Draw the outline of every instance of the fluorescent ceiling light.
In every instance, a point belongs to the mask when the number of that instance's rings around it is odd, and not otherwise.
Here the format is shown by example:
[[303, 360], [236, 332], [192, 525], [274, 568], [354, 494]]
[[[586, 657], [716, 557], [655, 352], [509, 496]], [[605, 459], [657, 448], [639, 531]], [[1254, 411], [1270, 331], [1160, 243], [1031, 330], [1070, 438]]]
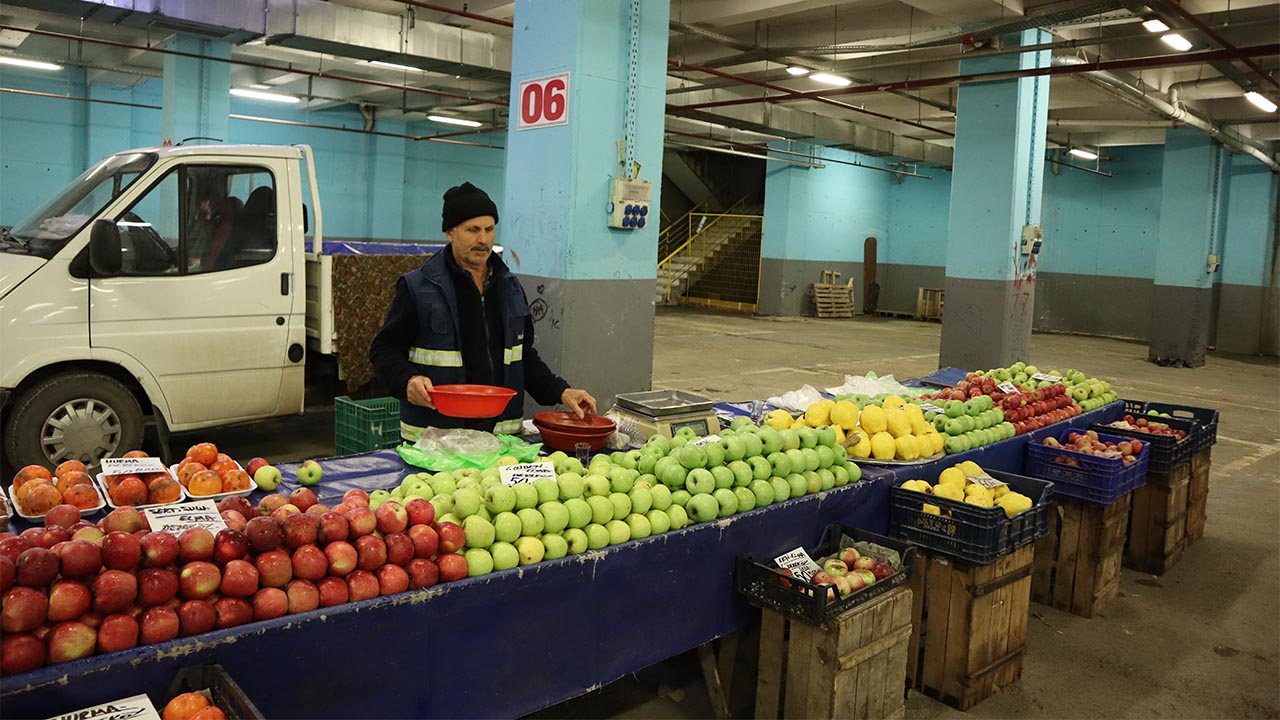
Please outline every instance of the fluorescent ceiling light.
[[790, 66], [785, 69], [787, 73], [793, 76], [804, 76], [809, 74], [810, 70], [807, 68], [799, 66]]
[[270, 90], [272, 86], [266, 84], [260, 83], [255, 83], [248, 86], [251, 88], [257, 90]]
[[1252, 104], [1266, 112], [1273, 113], [1277, 111], [1277, 105], [1266, 97], [1255, 91], [1247, 91], [1245, 96]]
[[851, 84], [851, 80], [840, 76], [828, 73], [815, 73], [809, 76], [814, 81], [828, 85], [844, 87]]
[[58, 71], [62, 69], [62, 66], [54, 63], [32, 60], [10, 56], [0, 56], [0, 64], [39, 70], [50, 71]]
[[1162, 33], [1167, 31], [1170, 29], [1168, 25], [1163, 22], [1160, 18], [1154, 17], [1145, 20], [1142, 24], [1147, 31], [1154, 33]]
[[1098, 157], [1097, 153], [1081, 148], [1070, 148], [1069, 154], [1085, 160], [1097, 160]]
[[232, 88], [229, 93], [235, 96], [263, 101], [281, 103], [294, 104], [300, 101], [298, 97], [277, 93], [260, 91], [243, 88]]
[[406, 65], [383, 61], [370, 61], [369, 64], [371, 65], [404, 71], [419, 72], [425, 72], [420, 68], [412, 66]]
[[427, 119], [434, 122], [469, 127], [481, 127], [483, 123], [475, 121], [456, 117], [433, 115], [429, 115]]
[[1192, 43], [1177, 33], [1170, 33], [1160, 37], [1163, 42], [1176, 50], [1184, 52], [1192, 48]]

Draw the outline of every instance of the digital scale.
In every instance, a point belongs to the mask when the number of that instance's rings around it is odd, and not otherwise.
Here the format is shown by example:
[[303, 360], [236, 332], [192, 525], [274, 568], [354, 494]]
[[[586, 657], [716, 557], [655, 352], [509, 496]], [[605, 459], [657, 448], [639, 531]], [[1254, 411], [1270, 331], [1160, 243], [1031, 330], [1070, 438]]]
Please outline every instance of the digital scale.
[[720, 422], [713, 410], [714, 400], [690, 393], [674, 390], [655, 391], [621, 394], [616, 397], [616, 405], [609, 413], [619, 418], [619, 430], [632, 438], [634, 443], [641, 443], [655, 433], [670, 438], [682, 428], [689, 427], [699, 436], [715, 434], [720, 430]]

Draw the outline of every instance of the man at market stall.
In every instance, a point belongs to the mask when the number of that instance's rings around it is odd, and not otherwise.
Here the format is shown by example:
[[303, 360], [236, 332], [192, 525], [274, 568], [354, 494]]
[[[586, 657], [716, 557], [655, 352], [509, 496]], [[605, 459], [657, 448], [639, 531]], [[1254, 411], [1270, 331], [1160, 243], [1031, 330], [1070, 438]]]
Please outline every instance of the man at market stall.
[[[385, 321], [370, 347], [370, 359], [376, 373], [400, 401], [401, 436], [409, 442], [416, 441], [426, 427], [465, 428], [510, 434], [520, 433], [525, 391], [540, 405], [563, 404], [580, 417], [596, 411], [596, 401], [587, 391], [573, 388], [549, 368], [534, 349], [534, 327], [530, 309], [520, 281], [493, 250], [498, 213], [496, 205], [484, 191], [467, 182], [445, 191], [441, 227], [449, 241], [447, 248], [430, 256], [421, 267], [400, 277]], [[427, 392], [435, 385], [456, 383], [495, 385], [514, 389], [517, 393], [497, 418], [470, 420], [445, 416], [437, 410]]]

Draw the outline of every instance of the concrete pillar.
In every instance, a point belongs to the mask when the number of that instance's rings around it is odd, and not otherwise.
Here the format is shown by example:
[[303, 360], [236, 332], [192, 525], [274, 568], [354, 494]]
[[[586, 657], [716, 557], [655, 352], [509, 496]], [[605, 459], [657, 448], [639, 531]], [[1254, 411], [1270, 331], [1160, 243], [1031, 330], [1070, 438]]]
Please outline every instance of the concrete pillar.
[[[175, 144], [188, 137], [210, 137], [225, 141], [229, 138], [230, 86], [230, 67], [228, 63], [174, 55], [164, 55], [162, 115], [162, 138]], [[220, 58], [230, 58], [231, 44], [179, 35], [168, 41], [167, 48], [187, 53]]]
[[[606, 410], [616, 393], [649, 389], [651, 383], [656, 263], [669, 8], [666, 0], [516, 0], [514, 19], [511, 97], [505, 188], [496, 240], [509, 250], [507, 261], [522, 278], [533, 310], [538, 352], [567, 382], [590, 391]], [[622, 172], [618, 146], [625, 136], [624, 108], [629, 90], [635, 93], [634, 148], [641, 167], [639, 177], [652, 182], [653, 220], [640, 230], [614, 230], [607, 227], [611, 181]], [[567, 124], [519, 130], [520, 82], [569, 72]], [[628, 80], [629, 7], [632, 3], [639, 6], [638, 74]]]
[[[1049, 87], [1049, 77], [1026, 78], [961, 85], [958, 93], [956, 138], [946, 256], [945, 306], [940, 353], [940, 365], [973, 369], [1005, 366], [1027, 357], [1032, 324], [1035, 288], [1035, 261], [1018, 253], [1024, 225], [1039, 225]], [[961, 61], [961, 73], [1009, 71], [1049, 66], [1050, 52], [1038, 52]], [[1004, 39], [1006, 45], [1031, 45], [1050, 41], [1047, 32], [1030, 30]]]
[[[368, 225], [366, 233], [371, 240], [400, 240], [404, 238], [403, 218], [407, 140], [398, 137], [368, 136], [367, 141], [367, 187]], [[392, 133], [405, 134], [406, 122], [377, 121], [375, 130]]]
[[1166, 133], [1162, 179], [1162, 196], [1155, 269], [1149, 360], [1156, 362], [1176, 362], [1192, 367], [1203, 366], [1214, 323], [1214, 275], [1207, 267], [1209, 254], [1221, 255], [1230, 180], [1229, 159], [1219, 144], [1201, 132], [1188, 129], [1169, 129]]
[[1276, 355], [1280, 349], [1280, 292], [1276, 252], [1277, 202], [1280, 197], [1279, 177], [1251, 156], [1240, 154], [1232, 157], [1230, 193], [1222, 255], [1220, 290], [1215, 347], [1220, 352]]
[[[133, 108], [123, 105], [115, 105], [98, 102], [84, 103], [86, 110], [86, 133], [87, 163], [91, 165], [110, 155], [133, 147]], [[108, 100], [120, 102], [128, 102], [132, 100], [132, 94], [128, 91], [122, 91], [100, 83], [87, 85], [87, 97], [96, 100]]]

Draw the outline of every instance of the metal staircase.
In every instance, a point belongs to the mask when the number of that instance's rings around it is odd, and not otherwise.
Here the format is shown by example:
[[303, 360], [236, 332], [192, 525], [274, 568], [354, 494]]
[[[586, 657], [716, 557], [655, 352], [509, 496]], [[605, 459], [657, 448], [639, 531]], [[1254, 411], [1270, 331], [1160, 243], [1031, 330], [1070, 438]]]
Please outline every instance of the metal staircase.
[[[752, 241], [758, 246], [761, 233], [763, 216], [749, 212], [758, 209], [758, 200], [755, 193], [743, 198], [725, 213], [691, 212], [668, 226], [659, 242], [663, 255], [657, 267], [656, 305], [676, 305], [698, 280], [718, 267], [729, 249], [744, 242]], [[673, 241], [683, 237], [687, 239], [677, 245]], [[759, 278], [751, 278], [751, 282], [757, 282]], [[674, 250], [664, 250], [674, 245]]]

